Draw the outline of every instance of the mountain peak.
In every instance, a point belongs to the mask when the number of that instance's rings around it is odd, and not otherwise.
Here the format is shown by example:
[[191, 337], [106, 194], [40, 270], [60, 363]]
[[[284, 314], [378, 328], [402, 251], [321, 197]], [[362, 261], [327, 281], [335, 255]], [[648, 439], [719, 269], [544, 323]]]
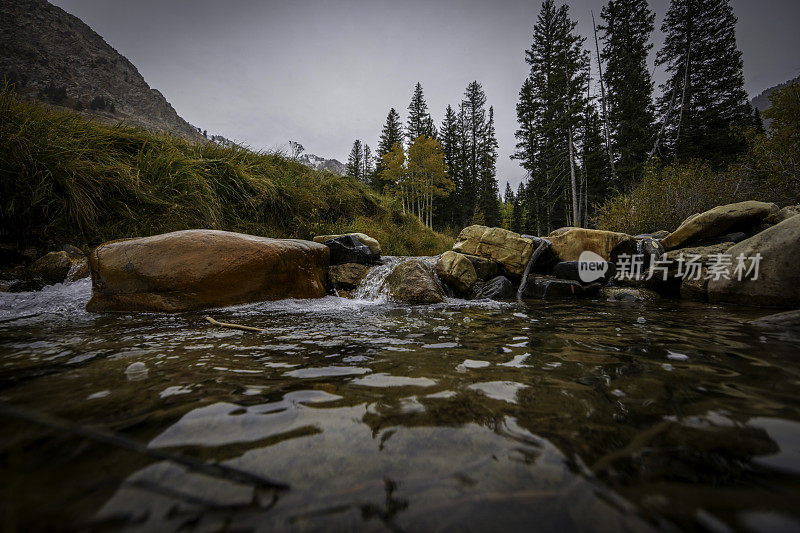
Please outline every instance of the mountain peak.
[[336, 159], [328, 159], [312, 154], [305, 153], [298, 157], [298, 161], [303, 164], [317, 170], [325, 170], [338, 175], [344, 175], [346, 171], [345, 165]]

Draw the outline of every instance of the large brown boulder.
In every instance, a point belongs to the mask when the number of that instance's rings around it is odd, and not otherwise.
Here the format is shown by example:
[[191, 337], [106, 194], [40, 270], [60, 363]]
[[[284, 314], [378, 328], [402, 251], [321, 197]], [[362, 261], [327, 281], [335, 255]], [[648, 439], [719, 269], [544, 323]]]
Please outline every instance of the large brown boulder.
[[667, 251], [690, 243], [712, 238], [735, 230], [748, 229], [759, 224], [766, 218], [776, 214], [780, 211], [776, 204], [754, 201], [746, 201], [717, 207], [702, 213], [693, 215], [685, 220], [680, 227], [663, 239], [661, 243]]
[[325, 295], [325, 280], [329, 257], [328, 247], [310, 241], [273, 239], [217, 230], [186, 230], [149, 237], [114, 241], [100, 245], [89, 255], [93, 294], [86, 310], [97, 312], [114, 311], [158, 311], [175, 312], [286, 298], [319, 298]]
[[465, 255], [451, 251], [446, 251], [439, 258], [436, 265], [436, 272], [439, 278], [456, 288], [458, 291], [467, 292], [476, 282], [478, 278], [472, 262]]
[[514, 232], [500, 228], [491, 228], [484, 226], [474, 225], [463, 229], [453, 247], [453, 251], [465, 254], [478, 256], [490, 259], [502, 265], [508, 273], [518, 276], [523, 274], [529, 259], [535, 248], [534, 243], [529, 239], [525, 238]]
[[[734, 267], [731, 271], [730, 279], [711, 279], [708, 284], [709, 301], [714, 302], [726, 302], [769, 307], [800, 307], [800, 269], [797, 262], [800, 257], [800, 215], [788, 219], [764, 231], [729, 248], [726, 253], [731, 256]], [[752, 275], [746, 276], [740, 281], [734, 273], [734, 268], [741, 253], [746, 258], [754, 257], [757, 253], [761, 256], [757, 279], [752, 279]], [[745, 264], [750, 267], [751, 261], [747, 260]]]
[[432, 268], [421, 259], [414, 258], [405, 260], [396, 266], [386, 279], [390, 296], [397, 301], [413, 304], [429, 304], [442, 302], [445, 298], [445, 293], [436, 278]]
[[637, 242], [634, 237], [623, 233], [579, 228], [573, 228], [548, 238], [551, 244], [550, 249], [560, 262], [578, 261], [582, 252], [587, 251], [594, 252], [607, 261], [613, 261], [619, 253], [626, 253], [635, 254]]

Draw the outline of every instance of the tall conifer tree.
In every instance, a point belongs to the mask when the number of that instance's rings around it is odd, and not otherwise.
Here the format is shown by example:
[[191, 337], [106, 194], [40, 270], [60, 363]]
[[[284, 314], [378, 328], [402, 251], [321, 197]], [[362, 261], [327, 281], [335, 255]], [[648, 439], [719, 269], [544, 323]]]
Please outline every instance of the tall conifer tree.
[[492, 227], [500, 225], [499, 192], [496, 177], [496, 163], [498, 155], [498, 143], [496, 139], [493, 107], [489, 106], [489, 115], [484, 134], [479, 146], [480, 154], [479, 189], [478, 206], [483, 215], [485, 225]]
[[381, 177], [383, 173], [384, 157], [387, 154], [397, 145], [403, 146], [403, 136], [402, 125], [399, 115], [393, 107], [389, 112], [380, 137], [377, 152], [377, 163], [372, 185], [373, 189], [382, 193], [386, 184]]
[[616, 161], [617, 187], [624, 192], [628, 190], [642, 178], [642, 170], [655, 138], [655, 111], [652, 99], [653, 83], [647, 65], [647, 57], [652, 46], [650, 38], [654, 28], [655, 14], [649, 9], [647, 0], [610, 0], [602, 9], [601, 16], [604, 23], [599, 29], [603, 32], [602, 39], [604, 44], [601, 57], [605, 64], [603, 76], [607, 93], [608, 122]]
[[702, 158], [719, 165], [732, 161], [745, 147], [744, 142], [731, 134], [731, 127], [752, 126], [752, 112], [744, 87], [742, 54], [737, 48], [735, 30], [737, 21], [729, 0], [673, 0], [661, 29], [666, 34], [664, 46], [657, 55], [657, 64], [665, 67], [669, 78], [661, 87], [663, 93], [657, 104], [665, 127], [657, 148], [657, 155], [684, 160], [692, 158]]
[[533, 221], [539, 234], [559, 226], [578, 222], [572, 220], [570, 178], [575, 168], [573, 139], [581, 124], [586, 102], [585, 89], [588, 77], [588, 53], [583, 48], [584, 39], [574, 32], [577, 23], [570, 19], [567, 5], [556, 7], [553, 0], [544, 0], [534, 28], [531, 48], [526, 51], [526, 62], [531, 66], [530, 74], [521, 91], [518, 109], [517, 151], [515, 156], [530, 173], [528, 197], [536, 200], [539, 206], [533, 206]]
[[363, 168], [361, 181], [368, 185], [372, 183], [373, 175], [375, 171], [374, 162], [374, 157], [371, 148], [365, 142], [363, 152]]
[[432, 138], [436, 138], [436, 129], [429, 113], [427, 104], [425, 100], [421, 84], [418, 82], [415, 87], [408, 109], [409, 113], [406, 129], [406, 138], [410, 146], [421, 134]]
[[611, 170], [607, 155], [600, 116], [595, 105], [590, 102], [585, 113], [583, 129], [583, 140], [581, 150], [581, 161], [583, 184], [583, 206], [584, 222], [588, 222], [593, 214], [589, 211], [592, 205], [600, 204], [612, 193], [613, 187]]
[[459, 143], [458, 118], [452, 107], [448, 105], [445, 112], [445, 116], [439, 132], [439, 138], [441, 145], [448, 176], [454, 185], [454, 192], [449, 196], [443, 199], [441, 207], [435, 212], [435, 222], [438, 227], [448, 227], [455, 228], [461, 224], [460, 212], [461, 192], [461, 171], [459, 163]]
[[360, 140], [354, 140], [353, 146], [349, 155], [348, 162], [346, 166], [346, 175], [354, 178], [362, 182], [364, 178], [364, 153], [363, 146]]

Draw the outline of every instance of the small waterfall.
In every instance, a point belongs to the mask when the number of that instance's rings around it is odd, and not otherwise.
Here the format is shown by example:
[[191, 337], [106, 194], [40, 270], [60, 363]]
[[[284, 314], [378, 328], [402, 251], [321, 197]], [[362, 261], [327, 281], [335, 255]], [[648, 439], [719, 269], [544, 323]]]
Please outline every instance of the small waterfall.
[[386, 301], [388, 294], [388, 287], [385, 286], [385, 280], [395, 267], [402, 261], [402, 257], [386, 256], [382, 258], [383, 263], [370, 269], [367, 275], [354, 292], [353, 295], [353, 300], [374, 301]]

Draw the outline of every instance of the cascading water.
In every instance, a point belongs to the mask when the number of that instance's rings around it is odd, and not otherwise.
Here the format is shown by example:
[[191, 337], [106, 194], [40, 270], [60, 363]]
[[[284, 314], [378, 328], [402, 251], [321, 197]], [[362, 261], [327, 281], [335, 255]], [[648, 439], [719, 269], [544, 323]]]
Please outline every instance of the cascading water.
[[391, 256], [386, 256], [382, 258], [382, 264], [371, 268], [366, 276], [359, 285], [353, 294], [353, 299], [358, 300], [376, 302], [385, 302], [388, 298], [388, 287], [386, 287], [385, 280], [395, 267], [400, 263], [403, 258]]

